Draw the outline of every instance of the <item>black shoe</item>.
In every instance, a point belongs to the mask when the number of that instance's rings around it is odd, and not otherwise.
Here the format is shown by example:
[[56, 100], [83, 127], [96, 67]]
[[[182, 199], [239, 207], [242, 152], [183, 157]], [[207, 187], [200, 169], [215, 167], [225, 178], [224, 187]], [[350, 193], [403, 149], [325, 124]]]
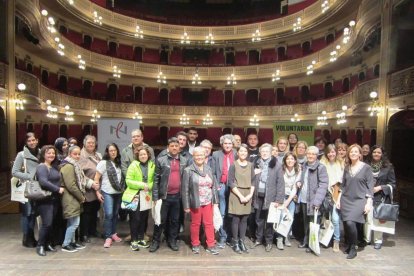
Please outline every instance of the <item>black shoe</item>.
[[90, 238], [87, 236], [82, 236], [81, 239], [82, 242], [89, 243], [91, 242]]
[[84, 244], [80, 243], [70, 243], [71, 246], [76, 249], [79, 250], [86, 248], [86, 246]]
[[153, 252], [152, 253], [157, 251], [159, 248], [159, 242], [155, 241], [153, 241], [149, 249], [149, 252]]
[[56, 248], [55, 248], [51, 245], [47, 245], [45, 248], [46, 251], [55, 252], [57, 252]]
[[220, 240], [222, 241], [217, 242], [216, 247], [219, 249], [224, 249], [226, 244], [225, 240]]
[[258, 241], [254, 242], [250, 247], [251, 249], [255, 248], [263, 243], [260, 242]]
[[346, 258], [349, 259], [354, 259], [357, 255], [357, 251], [355, 247], [355, 245], [351, 245], [349, 252]]
[[70, 244], [69, 245], [62, 247], [62, 251], [64, 252], [73, 253], [79, 251]]
[[25, 247], [30, 248], [35, 248], [37, 246], [37, 242], [34, 237], [34, 235], [33, 233], [29, 234], [23, 235], [22, 245]]
[[231, 246], [234, 252], [240, 254], [242, 253], [239, 245], [239, 241], [234, 239], [232, 239]]
[[381, 249], [382, 245], [381, 243], [374, 243], [374, 249], [379, 250]]
[[176, 241], [172, 241], [174, 242], [170, 242], [168, 245], [173, 251], [177, 251], [179, 250], [179, 246], [177, 245]]
[[239, 242], [239, 246], [241, 251], [245, 253], [249, 253], [247, 248], [244, 242], [244, 240], [240, 239]]
[[298, 248], [307, 248], [308, 246], [308, 244], [304, 243], [302, 243], [298, 245]]
[[214, 246], [212, 247], [208, 247], [206, 250], [206, 252], [211, 254], [213, 255], [217, 255], [219, 254], [219, 250]]
[[352, 245], [348, 245], [348, 246], [344, 251], [343, 253], [345, 254], [349, 254], [351, 246]]
[[40, 256], [46, 256], [46, 252], [44, 246], [37, 246], [36, 249], [37, 254]]

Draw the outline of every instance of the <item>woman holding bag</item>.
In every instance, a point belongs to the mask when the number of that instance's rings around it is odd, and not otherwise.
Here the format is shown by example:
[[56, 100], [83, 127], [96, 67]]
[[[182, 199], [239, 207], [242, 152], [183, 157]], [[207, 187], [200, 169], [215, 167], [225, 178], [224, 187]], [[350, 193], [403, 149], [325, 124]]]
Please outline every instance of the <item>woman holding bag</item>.
[[143, 146], [134, 149], [135, 160], [129, 165], [126, 176], [126, 183], [127, 187], [122, 197], [122, 202], [127, 205], [130, 213], [129, 220], [131, 239], [130, 247], [132, 251], [139, 251], [139, 248], [148, 248], [149, 244], [144, 239], [146, 221], [148, 220], [149, 210], [140, 211], [140, 199], [139, 194], [141, 190], [148, 192], [149, 200], [152, 203], [151, 194], [154, 181], [155, 169], [155, 163], [151, 159], [151, 154], [148, 147], [143, 147]]
[[96, 184], [100, 184], [100, 190], [96, 191], [97, 198], [102, 203], [103, 201], [104, 217], [104, 232], [105, 240], [104, 247], [107, 248], [111, 247], [113, 241], [120, 242], [123, 240], [117, 235], [116, 230], [118, 219], [118, 215], [121, 202], [121, 198], [124, 187], [124, 183], [121, 171], [121, 158], [118, 146], [114, 143], [110, 143], [106, 147], [104, 155], [102, 159], [98, 164], [96, 168], [96, 172], [94, 180]]
[[[17, 178], [22, 181], [32, 180], [36, 172], [36, 168], [39, 163], [38, 158], [39, 151], [38, 144], [38, 140], [33, 132], [27, 132], [25, 140], [25, 144], [22, 151], [18, 153], [13, 164], [12, 171], [12, 176]], [[22, 245], [29, 248], [33, 248], [36, 247], [37, 243], [34, 236], [35, 217], [33, 209], [33, 202], [30, 201], [20, 204], [21, 214], [21, 223], [23, 235]]]
[[[389, 161], [384, 150], [381, 146], [375, 145], [373, 147], [368, 160], [368, 164], [370, 164], [374, 179], [375, 183], [373, 190], [374, 196], [374, 206], [378, 205], [382, 202], [387, 203], [391, 203], [391, 199], [396, 188], [396, 179], [393, 166]], [[374, 248], [378, 250], [382, 248], [382, 240], [383, 234], [382, 232], [374, 231]]]

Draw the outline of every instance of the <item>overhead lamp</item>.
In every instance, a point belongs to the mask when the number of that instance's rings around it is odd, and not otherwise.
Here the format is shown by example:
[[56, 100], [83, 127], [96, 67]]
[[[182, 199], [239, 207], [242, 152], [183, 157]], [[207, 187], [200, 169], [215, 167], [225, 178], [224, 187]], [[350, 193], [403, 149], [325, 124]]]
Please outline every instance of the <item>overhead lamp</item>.
[[121, 76], [121, 71], [116, 65], [114, 66], [113, 67], [113, 77], [118, 78], [122, 77]]
[[210, 118], [210, 114], [207, 114], [206, 117], [203, 118], [203, 120], [202, 124], [207, 126], [212, 125], [213, 125], [213, 121], [211, 117]]
[[180, 125], [189, 125], [189, 117], [184, 113], [180, 118]]
[[295, 32], [301, 30], [302, 26], [301, 25], [302, 20], [301, 22], [301, 17], [298, 17], [295, 23], [293, 23], [293, 31]]
[[143, 30], [140, 29], [140, 25], [139, 27], [137, 24], [135, 34], [134, 36], [137, 38], [143, 39]]
[[49, 118], [53, 119], [57, 119], [58, 115], [57, 116], [57, 111], [58, 109], [57, 108], [52, 106], [52, 104], [51, 100], [47, 100], [46, 102], [47, 106], [47, 112], [46, 116]]
[[157, 76], [157, 83], [162, 84], [166, 84], [167, 82], [166, 77], [167, 76], [163, 75], [162, 71], [160, 71]]
[[23, 83], [19, 83], [17, 86], [18, 90], [21, 92], [25, 91], [26, 89], [26, 85]]
[[83, 60], [81, 55], [79, 54], [77, 57], [79, 62], [79, 66], [78, 64], [79, 69], [84, 70], [86, 69], [86, 64], [85, 60]]
[[343, 31], [343, 37], [342, 42], [343, 44], [347, 44], [349, 42], [352, 32], [353, 28], [355, 27], [356, 23], [354, 20], [351, 20], [349, 23], [349, 27], [345, 27]]
[[327, 118], [326, 113], [327, 115], [326, 111], [323, 111], [321, 112], [322, 116], [318, 116], [317, 119], [317, 125], [320, 126], [326, 126], [328, 125]]
[[372, 91], [369, 96], [370, 96], [371, 99], [371, 103], [369, 107], [368, 108], [369, 113], [370, 111], [370, 116], [379, 116], [380, 112], [383, 110], [383, 106], [378, 100], [378, 94], [376, 91]]
[[227, 85], [236, 85], [237, 83], [236, 77], [233, 72], [231, 75], [227, 77]]
[[74, 121], [73, 114], [74, 116], [74, 112], [72, 111], [70, 111], [70, 107], [71, 106], [67, 105], [63, 108], [65, 108], [65, 116], [64, 120], [67, 121], [71, 122]]
[[202, 84], [200, 77], [198, 73], [198, 69], [197, 68], [192, 78], [192, 84], [194, 85], [198, 85]]
[[317, 61], [313, 60], [310, 65], [307, 66], [307, 73], [305, 74], [309, 75], [313, 74], [314, 66], [316, 63], [316, 62]]
[[24, 105], [26, 104], [26, 100], [24, 99], [22, 94], [26, 89], [26, 85], [23, 83], [19, 83], [17, 86], [17, 88], [19, 92], [17, 95], [16, 99], [14, 99], [15, 106], [16, 110], [23, 110], [25, 109]]
[[101, 25], [102, 25], [102, 18], [103, 20], [102, 16], [99, 15], [97, 11], [94, 11], [93, 13], [94, 23]]
[[260, 126], [259, 120], [256, 114], [254, 114], [253, 117], [251, 117], [249, 121], [249, 125], [252, 126], [256, 127]]
[[50, 16], [48, 19], [49, 24], [53, 26], [55, 25], [55, 21], [54, 18]]
[[337, 120], [337, 124], [339, 125], [343, 124], [347, 122], [346, 115], [345, 111], [349, 108], [345, 105], [343, 106], [342, 107], [342, 112], [341, 112], [337, 114], [336, 113]]
[[321, 5], [322, 13], [324, 13], [328, 10], [330, 6], [329, 7], [329, 2], [330, 1], [327, 0], [323, 1]]
[[205, 43], [207, 44], [211, 44], [211, 45], [215, 44], [213, 35], [210, 33], [208, 33], [210, 34], [206, 36]]
[[132, 118], [139, 121], [137, 122], [140, 124], [142, 124], [143, 120], [142, 122], [143, 117], [138, 113], [140, 112], [135, 112], [135, 113]]
[[97, 110], [95, 110], [97, 109], [93, 110], [93, 112], [91, 116], [92, 118], [91, 117], [91, 122], [96, 123], [101, 116], [99, 115]]
[[293, 115], [295, 116], [290, 119], [292, 123], [293, 122], [300, 122], [300, 119], [298, 114], [296, 113]]
[[260, 31], [261, 30], [257, 29], [256, 30], [252, 35], [252, 42], [257, 42], [261, 41], [261, 36]]
[[47, 16], [48, 15], [48, 11], [45, 9], [44, 8], [41, 12], [42, 17], [43, 16]]
[[280, 70], [276, 70], [276, 72], [272, 74], [272, 82], [275, 82], [280, 80]]
[[337, 60], [337, 58], [338, 52], [335, 50], [334, 50], [330, 52], [330, 62], [333, 62]]
[[187, 33], [188, 32], [184, 32], [183, 36], [181, 36], [181, 44], [190, 44], [190, 40], [188, 39], [190, 39]]

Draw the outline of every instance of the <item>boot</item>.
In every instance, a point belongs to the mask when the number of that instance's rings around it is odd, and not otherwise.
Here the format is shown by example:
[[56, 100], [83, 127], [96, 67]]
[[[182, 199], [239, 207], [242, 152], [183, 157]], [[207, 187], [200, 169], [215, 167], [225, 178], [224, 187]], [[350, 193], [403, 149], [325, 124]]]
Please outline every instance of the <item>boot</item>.
[[36, 251], [39, 256], [46, 256], [46, 252], [44, 246], [37, 246]]
[[348, 254], [346, 258], [349, 259], [353, 259], [357, 256], [357, 252], [354, 244], [353, 243], [350, 247], [349, 253]]
[[23, 234], [22, 245], [25, 247], [29, 247], [27, 243], [27, 235], [25, 234]]
[[277, 248], [280, 250], [284, 250], [283, 238], [282, 237], [278, 237], [277, 240]]
[[27, 238], [26, 243], [27, 241], [27, 247], [33, 248], [37, 246], [37, 242], [34, 236], [34, 232], [33, 231], [29, 231], [28, 235], [27, 233]]
[[239, 246], [239, 241], [235, 239], [232, 239], [232, 243], [231, 246], [234, 252], [240, 254], [241, 254], [241, 250]]
[[334, 239], [333, 247], [333, 251], [334, 253], [338, 253], [339, 251], [339, 241], [335, 240]]
[[346, 254], [349, 254], [351, 246], [352, 245], [348, 245], [344, 252], [342, 253]]
[[244, 242], [244, 240], [240, 239], [239, 242], [239, 246], [241, 251], [245, 253], [249, 253], [249, 252]]

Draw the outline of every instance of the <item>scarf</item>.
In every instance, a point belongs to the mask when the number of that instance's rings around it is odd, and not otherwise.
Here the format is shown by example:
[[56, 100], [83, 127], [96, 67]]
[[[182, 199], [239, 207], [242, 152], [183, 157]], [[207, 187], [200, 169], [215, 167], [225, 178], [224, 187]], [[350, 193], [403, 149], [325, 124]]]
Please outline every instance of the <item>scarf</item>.
[[382, 166], [382, 161], [380, 161], [376, 163], [371, 162], [371, 168], [373, 173], [378, 173], [380, 170]]
[[110, 160], [106, 160], [106, 170], [108, 177], [108, 178], [113, 189], [117, 190], [115, 191], [123, 192], [125, 187], [125, 183], [123, 178], [121, 175], [121, 181], [118, 180], [118, 177], [117, 172], [115, 166], [113, 166], [111, 161]]
[[261, 159], [259, 162], [260, 167], [262, 171], [261, 172], [259, 184], [258, 190], [259, 194], [264, 194], [265, 192], [265, 188], [268, 176], [269, 163], [271, 159], [272, 158], [269, 158], [266, 160]]
[[63, 161], [66, 163], [68, 163], [74, 166], [76, 180], [79, 188], [84, 195], [85, 193], [85, 188], [89, 180], [85, 175], [78, 162], [74, 159], [69, 156], [67, 156]]

